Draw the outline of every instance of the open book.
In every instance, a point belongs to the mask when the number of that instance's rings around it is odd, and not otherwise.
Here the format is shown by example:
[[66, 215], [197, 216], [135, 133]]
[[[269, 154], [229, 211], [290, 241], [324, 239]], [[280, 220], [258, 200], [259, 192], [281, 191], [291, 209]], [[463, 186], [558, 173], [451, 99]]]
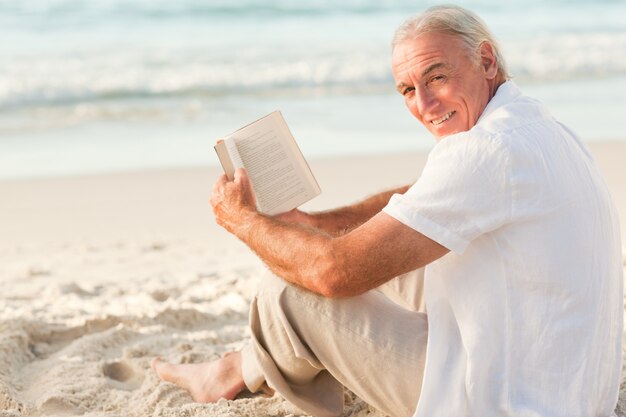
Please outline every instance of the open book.
[[275, 111], [219, 140], [215, 147], [216, 152], [228, 178], [232, 181], [235, 169], [242, 167], [246, 169], [256, 197], [258, 211], [268, 215], [273, 215], [285, 212], [297, 207], [320, 194], [321, 190], [288, 127], [280, 111]]

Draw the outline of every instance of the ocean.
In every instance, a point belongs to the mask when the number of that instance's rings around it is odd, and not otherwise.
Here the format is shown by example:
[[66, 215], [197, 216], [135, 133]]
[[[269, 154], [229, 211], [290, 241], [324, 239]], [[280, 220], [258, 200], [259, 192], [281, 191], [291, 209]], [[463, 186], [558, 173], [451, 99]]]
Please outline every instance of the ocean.
[[[216, 139], [272, 111], [281, 110], [307, 158], [414, 151], [432, 147], [435, 141], [410, 115], [395, 90], [390, 67], [390, 41], [395, 28], [409, 16], [437, 3], [432, 1], [368, 0], [335, 2], [328, 0], [206, 0], [0, 0], [0, 179], [78, 175], [142, 169], [218, 165], [212, 146]], [[626, 140], [626, 0], [509, 0], [473, 0], [457, 3], [480, 14], [499, 40], [516, 83], [528, 94], [548, 104], [555, 116], [577, 131], [584, 140]]]

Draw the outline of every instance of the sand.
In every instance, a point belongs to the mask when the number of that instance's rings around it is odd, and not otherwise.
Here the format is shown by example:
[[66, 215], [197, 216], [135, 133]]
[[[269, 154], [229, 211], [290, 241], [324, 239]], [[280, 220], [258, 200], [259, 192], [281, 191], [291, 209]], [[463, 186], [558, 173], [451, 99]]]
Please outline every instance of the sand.
[[[214, 225], [207, 197], [218, 172], [216, 168], [167, 170], [57, 179], [0, 181], [0, 411], [0, 416], [267, 416], [299, 415], [303, 414], [280, 397], [254, 396], [246, 393], [234, 401], [222, 401], [209, 405], [195, 404], [184, 390], [159, 380], [148, 364], [157, 355], [179, 364], [215, 359], [227, 351], [240, 348], [249, 336], [246, 327], [248, 303], [265, 268], [241, 243]], [[314, 210], [346, 204], [372, 193], [415, 180], [425, 160], [424, 153], [328, 159], [311, 162], [324, 193], [304, 208]], [[601, 143], [591, 146], [618, 205], [622, 219], [626, 219], [626, 177], [622, 176], [626, 144]], [[381, 415], [347, 391], [344, 416]], [[617, 415], [626, 416], [626, 392], [622, 394]]]

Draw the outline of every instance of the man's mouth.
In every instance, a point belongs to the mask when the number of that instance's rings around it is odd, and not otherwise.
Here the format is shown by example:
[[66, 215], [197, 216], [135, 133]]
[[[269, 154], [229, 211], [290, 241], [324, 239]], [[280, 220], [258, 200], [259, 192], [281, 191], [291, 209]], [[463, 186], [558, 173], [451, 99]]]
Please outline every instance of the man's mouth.
[[437, 119], [431, 121], [432, 124], [435, 125], [435, 126], [440, 124], [449, 119], [456, 111], [452, 111]]

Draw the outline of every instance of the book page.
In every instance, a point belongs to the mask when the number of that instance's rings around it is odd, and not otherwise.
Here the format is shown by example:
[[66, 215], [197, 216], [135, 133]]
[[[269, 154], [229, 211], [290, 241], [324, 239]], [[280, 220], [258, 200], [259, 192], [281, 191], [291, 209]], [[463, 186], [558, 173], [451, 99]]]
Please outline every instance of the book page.
[[276, 112], [244, 128], [232, 135], [233, 140], [236, 144], [238, 152], [252, 182], [259, 210], [266, 214], [272, 215], [292, 209], [316, 196], [320, 191], [314, 179], [312, 184], [308, 177], [312, 175], [284, 122], [280, 113]]
[[233, 139], [227, 139], [223, 142], [225, 142], [225, 146], [231, 159], [231, 162], [233, 166], [234, 170], [244, 167], [244, 164], [238, 151], [237, 145], [235, 143]]

